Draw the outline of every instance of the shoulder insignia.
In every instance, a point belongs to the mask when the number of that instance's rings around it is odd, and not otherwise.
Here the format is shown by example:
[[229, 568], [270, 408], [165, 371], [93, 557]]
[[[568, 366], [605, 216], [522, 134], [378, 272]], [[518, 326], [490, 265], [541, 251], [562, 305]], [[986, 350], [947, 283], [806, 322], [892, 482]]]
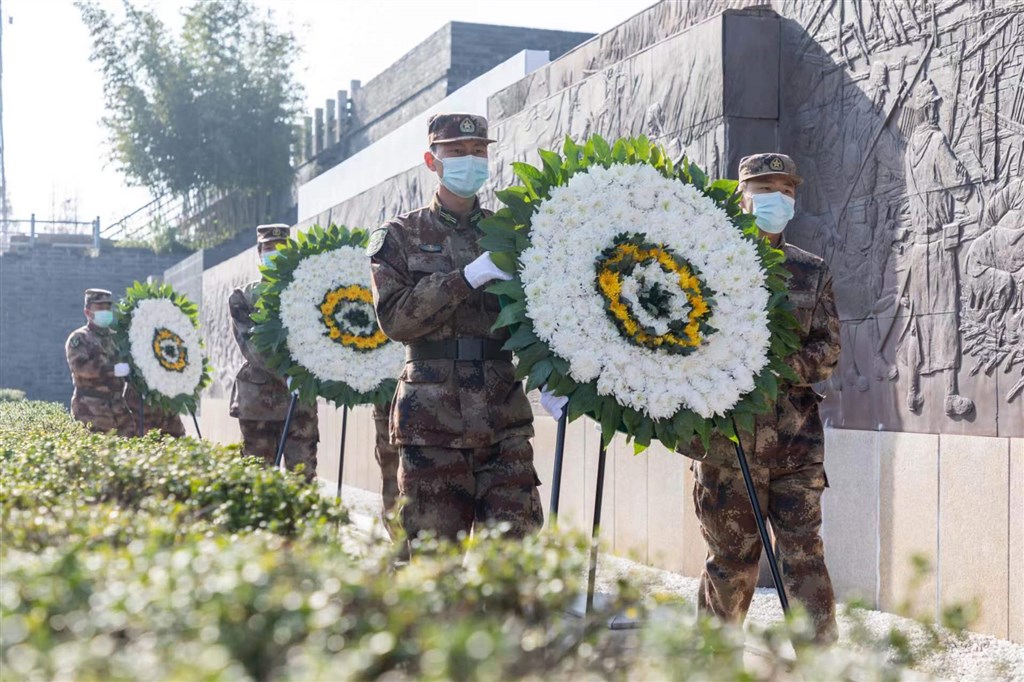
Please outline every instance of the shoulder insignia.
[[69, 344], [72, 348], [78, 348], [81, 344], [81, 335], [76, 334], [71, 337]]
[[388, 227], [385, 225], [372, 232], [369, 238], [369, 241], [366, 247], [366, 254], [371, 257], [377, 254], [383, 246], [388, 232]]

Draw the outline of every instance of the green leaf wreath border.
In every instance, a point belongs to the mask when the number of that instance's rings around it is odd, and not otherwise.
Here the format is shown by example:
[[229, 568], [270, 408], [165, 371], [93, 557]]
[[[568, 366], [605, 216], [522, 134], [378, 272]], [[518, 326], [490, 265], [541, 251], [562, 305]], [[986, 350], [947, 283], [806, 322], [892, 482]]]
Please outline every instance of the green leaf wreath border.
[[257, 289], [258, 298], [255, 312], [252, 317], [254, 324], [252, 343], [267, 359], [267, 366], [292, 379], [292, 389], [298, 391], [300, 402], [312, 405], [319, 396], [339, 406], [350, 407], [367, 404], [385, 404], [391, 401], [397, 387], [397, 379], [386, 379], [370, 392], [359, 392], [344, 382], [322, 380], [292, 358], [288, 345], [288, 331], [281, 321], [280, 310], [280, 295], [293, 280], [295, 269], [304, 258], [344, 247], [365, 248], [369, 235], [366, 230], [331, 224], [326, 228], [316, 225], [290, 239], [278, 249], [270, 264], [260, 267], [263, 280]]
[[[153, 299], [168, 299], [186, 315], [195, 329], [199, 329], [199, 307], [186, 296], [175, 291], [170, 284], [163, 283], [135, 281], [126, 291], [124, 298], [114, 307], [114, 322], [111, 327], [118, 353], [128, 360], [132, 370], [126, 380], [142, 395], [144, 405], [158, 408], [173, 414], [195, 413], [202, 390], [212, 382], [212, 367], [204, 351], [202, 359], [202, 375], [193, 394], [170, 397], [149, 387], [130, 350], [129, 331], [133, 314], [141, 301]], [[200, 348], [205, 350], [205, 344], [200, 335]]]
[[[513, 171], [521, 183], [496, 193], [504, 207], [481, 223], [481, 247], [491, 252], [495, 264], [514, 275], [513, 280], [491, 284], [487, 290], [501, 297], [503, 308], [493, 328], [507, 328], [511, 335], [504, 348], [517, 354], [517, 378], [526, 379], [527, 391], [546, 386], [557, 395], [569, 397], [568, 419], [572, 421], [586, 415], [601, 423], [603, 443], [608, 446], [617, 431], [624, 433], [640, 453], [656, 439], [671, 450], [698, 437], [706, 449], [715, 433], [736, 441], [736, 428], [752, 434], [756, 415], [768, 413], [777, 398], [780, 380], [798, 379], [784, 360], [799, 348], [798, 323], [793, 315], [787, 285], [790, 274], [783, 266], [785, 254], [761, 238], [753, 216], [741, 211], [737, 180], [710, 180], [705, 172], [685, 156], [675, 165], [661, 146], [652, 143], [646, 136], [621, 138], [612, 145], [598, 135], [591, 136], [581, 145], [567, 136], [561, 153], [540, 149], [541, 168], [522, 162], [513, 163]], [[727, 213], [733, 225], [756, 246], [758, 257], [767, 274], [765, 284], [770, 293], [767, 309], [771, 337], [767, 364], [756, 378], [754, 390], [744, 395], [728, 414], [707, 419], [684, 407], [671, 418], [654, 420], [631, 408], [622, 406], [611, 396], [598, 395], [596, 381], [578, 383], [569, 376], [569, 362], [558, 356], [536, 335], [526, 309], [524, 285], [520, 278], [519, 256], [531, 245], [530, 235], [533, 216], [554, 187], [566, 184], [573, 175], [598, 165], [608, 168], [615, 164], [647, 164], [667, 177], [693, 186]]]

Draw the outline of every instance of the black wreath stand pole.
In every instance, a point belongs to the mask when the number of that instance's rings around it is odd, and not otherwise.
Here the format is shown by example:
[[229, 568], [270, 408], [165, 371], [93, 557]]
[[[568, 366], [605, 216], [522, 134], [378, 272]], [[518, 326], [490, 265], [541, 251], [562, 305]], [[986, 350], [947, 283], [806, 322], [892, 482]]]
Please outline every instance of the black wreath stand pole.
[[293, 391], [291, 397], [287, 413], [278, 447], [274, 464], [275, 469], [280, 468], [289, 434], [291, 422], [298, 398], [298, 391]]
[[337, 482], [336, 499], [340, 499], [341, 495], [346, 444], [347, 426], [349, 409], [346, 404], [342, 409], [342, 424], [339, 453], [339, 460]]
[[558, 421], [555, 450], [554, 467], [552, 478], [552, 487], [549, 508], [552, 528], [556, 525], [560, 501], [560, 493], [568, 412], [568, 406], [566, 404]]
[[733, 419], [733, 428], [737, 436], [734, 443], [737, 456], [751, 505], [752, 511], [768, 562], [773, 581], [784, 613], [789, 613], [789, 605], [775, 553], [760, 507], [747, 460], [735, 421]]
[[201, 431], [197, 417], [195, 412], [193, 409], [189, 409], [188, 412], [192, 418], [198, 439], [202, 439]]

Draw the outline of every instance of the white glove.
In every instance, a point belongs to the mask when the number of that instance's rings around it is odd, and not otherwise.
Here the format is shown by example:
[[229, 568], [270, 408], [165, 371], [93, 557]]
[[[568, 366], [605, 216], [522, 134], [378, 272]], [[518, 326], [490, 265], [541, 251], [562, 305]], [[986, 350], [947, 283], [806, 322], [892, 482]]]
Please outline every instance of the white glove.
[[557, 396], [547, 391], [545, 386], [541, 393], [540, 402], [542, 407], [556, 420], [560, 420], [562, 416], [565, 407], [569, 401], [568, 396]]
[[114, 377], [127, 377], [130, 373], [130, 367], [128, 363], [122, 363], [114, 364]]
[[494, 264], [488, 251], [480, 256], [464, 268], [464, 276], [473, 289], [477, 289], [486, 284], [494, 280], [500, 280], [507, 281], [512, 279], [512, 275], [504, 271]]

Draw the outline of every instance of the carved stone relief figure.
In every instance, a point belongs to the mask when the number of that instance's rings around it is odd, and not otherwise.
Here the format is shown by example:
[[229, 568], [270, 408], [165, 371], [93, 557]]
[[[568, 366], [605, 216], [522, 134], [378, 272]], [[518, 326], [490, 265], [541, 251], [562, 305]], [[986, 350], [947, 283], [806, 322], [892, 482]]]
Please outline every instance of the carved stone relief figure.
[[911, 133], [905, 156], [905, 164], [910, 225], [913, 241], [907, 252], [906, 283], [901, 287], [905, 292], [901, 301], [910, 311], [911, 321], [900, 343], [904, 359], [910, 373], [907, 403], [912, 412], [919, 412], [924, 401], [919, 382], [922, 375], [943, 374], [946, 380], [944, 407], [947, 416], [960, 417], [968, 415], [974, 410], [974, 401], [958, 394], [957, 374], [960, 364], [960, 343], [958, 318], [959, 284], [957, 253], [966, 216], [958, 212], [958, 202], [966, 202], [972, 190], [966, 170], [954, 153], [945, 134], [939, 126], [939, 104], [941, 99], [933, 83], [924, 78], [914, 91], [914, 103], [921, 120]]
[[1003, 398], [1012, 403], [1024, 390], [1024, 178], [1016, 178], [987, 201], [986, 230], [970, 245], [964, 263], [961, 327], [965, 354], [976, 360], [970, 371], [972, 376], [982, 371], [989, 375], [998, 370], [1010, 375], [1018, 366], [1021, 379], [1011, 386]]

